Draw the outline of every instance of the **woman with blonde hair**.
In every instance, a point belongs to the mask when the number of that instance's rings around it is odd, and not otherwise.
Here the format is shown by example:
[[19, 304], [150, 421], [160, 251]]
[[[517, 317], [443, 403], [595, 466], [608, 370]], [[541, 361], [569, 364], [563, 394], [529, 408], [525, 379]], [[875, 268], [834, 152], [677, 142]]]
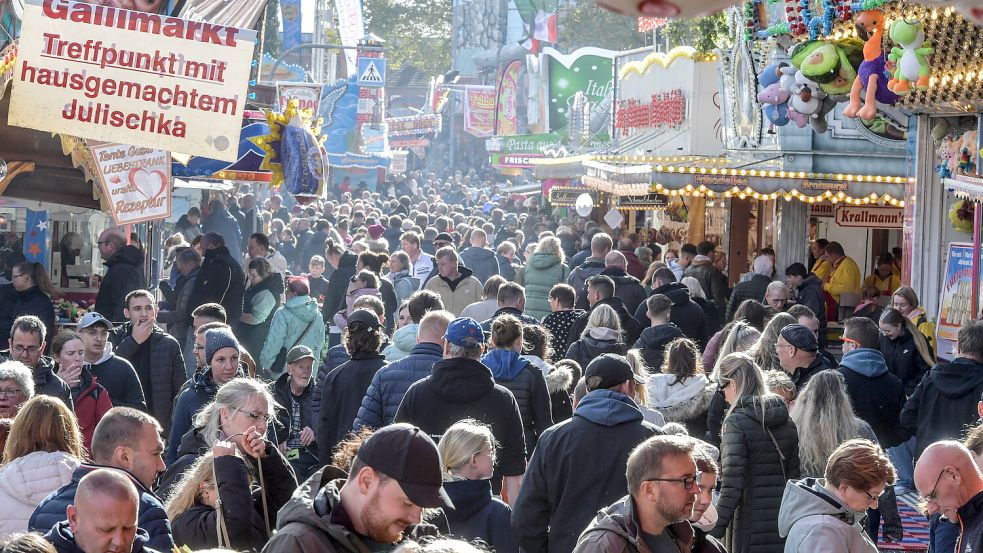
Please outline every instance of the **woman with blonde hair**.
[[641, 351], [637, 349], [631, 349], [624, 355], [636, 376], [632, 382], [634, 390], [632, 398], [642, 412], [644, 420], [657, 426], [661, 427], [666, 424], [666, 419], [660, 411], [652, 407], [648, 390], [645, 383], [651, 376], [651, 372], [647, 364]]
[[73, 413], [58, 398], [40, 394], [23, 404], [14, 419], [3, 453], [3, 462], [0, 466], [0, 539], [14, 533], [28, 530], [28, 522], [35, 509], [50, 493], [71, 482], [74, 470], [87, 458], [77, 421]]
[[[706, 441], [719, 448], [723, 421], [728, 407], [723, 395], [718, 386], [719, 361], [731, 353], [740, 353], [748, 351], [757, 343], [762, 334], [753, 326], [742, 319], [737, 319], [724, 328], [725, 335], [709, 378], [712, 387], [716, 389], [708, 408]], [[703, 358], [705, 364], [707, 359], [705, 352]]]
[[782, 370], [776, 350], [776, 345], [782, 329], [789, 325], [796, 324], [796, 318], [786, 313], [777, 313], [767, 324], [759, 339], [755, 344], [748, 352], [760, 369], [765, 371], [770, 370]]
[[495, 440], [490, 427], [476, 420], [466, 419], [453, 424], [445, 431], [438, 444], [444, 478], [444, 488], [454, 504], [454, 508], [444, 508], [451, 534], [469, 540], [481, 539], [487, 543], [497, 552], [518, 552], [518, 547], [510, 527], [511, 508], [503, 500], [493, 497], [490, 481], [495, 465]]
[[800, 478], [798, 437], [784, 400], [767, 389], [762, 372], [750, 355], [733, 352], [719, 362], [719, 384], [730, 407], [723, 424], [721, 447], [721, 487], [717, 508], [719, 519], [711, 534], [716, 537], [724, 537], [726, 549], [733, 553], [779, 553], [783, 551], [784, 540], [778, 535], [777, 519], [786, 480]]
[[491, 349], [481, 358], [481, 362], [490, 368], [495, 382], [509, 389], [515, 397], [519, 408], [525, 436], [527, 458], [531, 456], [540, 435], [553, 424], [550, 398], [543, 372], [520, 354], [523, 346], [524, 325], [513, 315], [501, 315], [493, 320], [491, 327]]
[[701, 438], [707, 433], [707, 414], [715, 390], [706, 376], [697, 344], [687, 338], [676, 338], [667, 347], [660, 373], [652, 375], [648, 381], [647, 386], [651, 406], [661, 412], [667, 421], [680, 423], [685, 426], [689, 435]]
[[549, 292], [555, 284], [568, 281], [569, 269], [565, 263], [565, 255], [559, 239], [554, 236], [543, 237], [536, 245], [534, 253], [530, 256], [525, 267], [519, 270], [516, 276], [516, 282], [524, 285], [526, 298], [524, 313], [540, 321], [551, 313], [549, 301]]
[[879, 348], [884, 357], [889, 371], [900, 379], [904, 385], [906, 395], [910, 396], [925, 375], [935, 364], [934, 353], [929, 342], [912, 321], [897, 309], [887, 308], [882, 311], [878, 324], [881, 334]]
[[935, 324], [929, 320], [926, 311], [919, 304], [919, 298], [913, 288], [906, 286], [901, 286], [893, 293], [891, 307], [899, 311], [903, 315], [910, 320], [926, 339], [932, 351], [937, 351], [935, 333]]
[[253, 482], [246, 463], [233, 442], [219, 441], [212, 448], [211, 452], [197, 459], [184, 474], [164, 505], [171, 525], [175, 545], [196, 550], [223, 546], [239, 550], [259, 551], [269, 538], [269, 532], [263, 519], [261, 491], [252, 487]]
[[582, 367], [586, 367], [591, 360], [604, 353], [615, 353], [619, 355], [625, 355], [628, 349], [622, 339], [622, 327], [617, 312], [610, 306], [603, 304], [598, 304], [590, 311], [587, 323], [579, 339], [571, 343], [564, 357], [575, 361]]
[[198, 459], [206, 454], [220, 441], [227, 441], [236, 444], [240, 455], [245, 461], [250, 474], [264, 489], [271, 518], [269, 523], [274, 524], [277, 510], [284, 505], [297, 485], [292, 468], [276, 446], [265, 438], [269, 423], [275, 420], [274, 408], [275, 403], [267, 385], [260, 380], [249, 378], [236, 378], [226, 383], [219, 388], [212, 402], [204, 406], [194, 417], [192, 430], [185, 435], [177, 451], [178, 459], [169, 466], [162, 476], [158, 494], [168, 498], [183, 475]]

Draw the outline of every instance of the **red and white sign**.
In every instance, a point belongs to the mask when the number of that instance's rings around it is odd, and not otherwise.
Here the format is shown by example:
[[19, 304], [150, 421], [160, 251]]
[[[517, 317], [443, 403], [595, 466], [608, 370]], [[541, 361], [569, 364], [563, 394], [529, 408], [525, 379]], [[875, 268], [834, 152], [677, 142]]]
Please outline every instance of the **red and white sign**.
[[129, 224], [170, 217], [172, 205], [171, 198], [171, 158], [168, 152], [144, 147], [107, 143], [90, 146], [91, 156], [97, 168], [97, 177], [103, 194], [111, 207], [111, 213], [117, 225]]
[[296, 99], [300, 108], [310, 110], [316, 113], [318, 111], [318, 107], [322, 85], [309, 83], [301, 83], [277, 82], [278, 103], [281, 113], [285, 112], [290, 101]]
[[496, 88], [492, 86], [486, 87], [469, 87], [465, 88], [464, 115], [464, 131], [476, 137], [488, 137], [494, 135], [495, 127]]
[[25, 0], [23, 24], [9, 112], [11, 125], [105, 141], [143, 146], [227, 161], [236, 161], [256, 35], [255, 31], [68, 0]]
[[618, 100], [615, 113], [615, 128], [619, 129], [623, 136], [629, 136], [631, 131], [637, 129], [657, 129], [678, 128], [686, 119], [686, 111], [687, 103], [682, 89], [675, 89], [670, 91], [652, 94], [648, 101], [632, 99], [624, 99]]
[[885, 229], [903, 229], [903, 208], [888, 207], [864, 205], [858, 206], [838, 205], [835, 211], [835, 222], [842, 227], [855, 227]]

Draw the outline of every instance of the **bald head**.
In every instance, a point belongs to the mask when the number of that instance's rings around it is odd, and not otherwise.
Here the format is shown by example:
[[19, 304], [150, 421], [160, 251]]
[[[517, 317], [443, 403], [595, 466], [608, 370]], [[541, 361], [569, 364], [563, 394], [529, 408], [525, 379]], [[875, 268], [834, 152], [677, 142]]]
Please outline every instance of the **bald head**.
[[972, 453], [962, 444], [953, 440], [945, 440], [934, 443], [927, 447], [919, 458], [914, 471], [914, 480], [917, 490], [925, 498], [930, 515], [939, 512], [950, 521], [956, 521], [956, 510], [983, 490], [983, 475], [974, 460]]
[[134, 504], [138, 503], [139, 497], [136, 487], [128, 477], [120, 470], [108, 469], [98, 469], [84, 476], [79, 483], [75, 498], [75, 503], [80, 504], [102, 494], [114, 499], [121, 500], [131, 499]]
[[67, 518], [74, 537], [75, 545], [84, 553], [100, 553], [110, 551], [130, 551], [137, 531], [139, 502], [139, 496], [135, 485], [122, 471], [114, 469], [97, 469], [85, 475], [80, 481], [73, 502], [66, 510]]
[[606, 268], [618, 268], [625, 269], [627, 266], [627, 260], [623, 253], [619, 251], [611, 251], [606, 254], [604, 260]]

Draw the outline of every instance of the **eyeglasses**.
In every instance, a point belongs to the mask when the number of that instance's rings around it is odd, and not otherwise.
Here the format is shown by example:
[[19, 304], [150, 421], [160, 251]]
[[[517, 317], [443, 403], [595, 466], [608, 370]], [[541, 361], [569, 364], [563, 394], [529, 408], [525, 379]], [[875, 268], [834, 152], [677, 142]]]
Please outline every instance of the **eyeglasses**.
[[940, 472], [934, 485], [931, 491], [928, 495], [924, 496], [923, 499], [926, 502], [935, 502], [937, 498], [936, 497], [937, 488], [940, 482], [942, 477], [948, 469], [948, 467], [944, 467]]
[[858, 347], [862, 347], [861, 343], [858, 341], [850, 338], [844, 337], [840, 339], [845, 343], [849, 343], [854, 345]]
[[193, 350], [201, 350], [205, 349], [205, 346], [204, 346], [196, 344], [193, 346]]
[[865, 494], [868, 500], [868, 504], [872, 504], [879, 501], [882, 495], [883, 495], [883, 490], [880, 495], [875, 496], [868, 492], [869, 491], [864, 490], [864, 494]]
[[257, 413], [236, 408], [236, 411], [244, 414], [251, 418], [255, 422], [261, 421], [268, 423], [271, 419], [273, 415], [262, 413]]
[[14, 354], [19, 355], [28, 354], [33, 355], [40, 351], [40, 346], [34, 346], [25, 347], [17, 345], [19, 346], [14, 346], [10, 349]]
[[22, 389], [0, 389], [0, 398], [10, 398], [15, 396], [23, 391]]
[[793, 350], [797, 349], [793, 345], [789, 344], [783, 344], [776, 342], [775, 347], [775, 351], [778, 352], [783, 348], [790, 348]]
[[686, 477], [679, 479], [651, 478], [646, 479], [645, 481], [666, 482], [672, 482], [679, 483], [688, 491], [693, 489], [693, 487], [698, 485], [698, 483], [702, 476], [702, 472], [697, 471], [695, 475], [691, 477]]
[[11, 278], [14, 279], [21, 277], [25, 277], [29, 275], [26, 274], [13, 274], [12, 273]]

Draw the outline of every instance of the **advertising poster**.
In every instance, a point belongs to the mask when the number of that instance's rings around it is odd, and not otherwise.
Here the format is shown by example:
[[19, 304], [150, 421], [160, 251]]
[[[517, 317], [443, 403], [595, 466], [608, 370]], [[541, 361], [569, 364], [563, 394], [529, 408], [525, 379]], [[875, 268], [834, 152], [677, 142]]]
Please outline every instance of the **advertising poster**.
[[549, 117], [550, 129], [555, 131], [567, 127], [569, 112], [576, 92], [584, 92], [592, 106], [597, 106], [612, 93], [614, 84], [612, 60], [615, 52], [594, 48], [581, 48], [568, 55], [561, 54], [551, 48], [546, 48], [543, 55], [549, 57], [548, 67], [549, 99]]
[[495, 135], [508, 136], [519, 134], [518, 129], [519, 73], [522, 65], [520, 61], [516, 60], [507, 65], [500, 76], [497, 92], [497, 99], [495, 111], [496, 117]]
[[476, 137], [488, 137], [494, 135], [495, 125], [495, 108], [496, 102], [495, 87], [467, 87], [465, 91], [464, 131]]
[[236, 160], [256, 35], [254, 31], [80, 2], [45, 0], [27, 0], [9, 112], [10, 125], [104, 141], [137, 145], [228, 161]]
[[171, 160], [169, 152], [138, 146], [109, 143], [89, 145], [92, 157], [97, 166], [98, 180], [104, 197], [116, 224], [123, 225], [171, 217]]
[[949, 243], [946, 262], [936, 326], [937, 342], [939, 351], [937, 353], [940, 358], [951, 360], [954, 356], [959, 328], [965, 323], [975, 318], [972, 312], [972, 278], [973, 248], [971, 243]]
[[280, 0], [281, 13], [283, 30], [283, 36], [282, 49], [285, 50], [301, 44], [302, 33], [301, 26], [302, 21], [301, 0]]
[[314, 83], [291, 83], [277, 82], [277, 89], [279, 110], [281, 113], [285, 111], [290, 101], [294, 99], [298, 100], [299, 108], [307, 109], [317, 113], [318, 109], [322, 85]]

